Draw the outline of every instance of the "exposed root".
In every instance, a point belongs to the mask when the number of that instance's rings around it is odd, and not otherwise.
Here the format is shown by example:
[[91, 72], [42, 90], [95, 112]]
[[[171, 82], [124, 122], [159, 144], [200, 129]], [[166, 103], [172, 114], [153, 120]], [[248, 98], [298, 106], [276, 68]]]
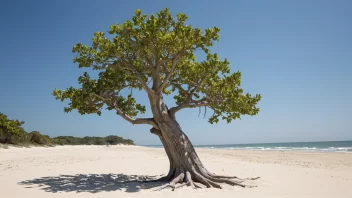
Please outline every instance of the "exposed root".
[[236, 179], [245, 181], [246, 180], [256, 180], [260, 178], [261, 177], [247, 178], [240, 178], [236, 176], [232, 176], [220, 175], [213, 174], [208, 172], [208, 175], [214, 178], [223, 179]]
[[200, 189], [205, 187], [203, 186], [201, 186], [195, 182], [193, 182], [193, 183], [195, 187], [196, 188], [200, 188]]
[[179, 188], [183, 187], [187, 185], [187, 183], [183, 183], [179, 185], [174, 188]]
[[[211, 174], [208, 174], [207, 178], [212, 181], [220, 183], [225, 183], [234, 186], [239, 186], [245, 188], [247, 188], [258, 187], [255, 185], [242, 184], [244, 181], [249, 180], [255, 180], [260, 178], [261, 177], [251, 178], [246, 178], [242, 179], [235, 176], [223, 176]], [[237, 181], [231, 180], [229, 179], [235, 179], [239, 181]]]
[[215, 182], [221, 183], [225, 183], [233, 186], [237, 185], [241, 187], [247, 187], [243, 184], [241, 184], [243, 181], [236, 182], [228, 179], [221, 179], [208, 176], [207, 178], [212, 181]]
[[186, 178], [185, 176], [187, 186], [191, 186], [194, 190], [196, 187], [193, 181], [192, 180], [190, 172], [187, 171], [186, 174]]
[[159, 191], [169, 187], [173, 190], [176, 188], [176, 184], [179, 183], [183, 182], [185, 175], [183, 171], [177, 171], [175, 175], [178, 175], [173, 179], [172, 179], [170, 183], [164, 185], [155, 190], [155, 191]]
[[195, 177], [199, 183], [203, 184], [204, 185], [208, 188], [212, 187], [210, 186], [212, 185], [208, 182], [210, 181], [208, 180], [200, 174], [198, 172], [194, 171], [193, 174], [194, 172]]
[[143, 181], [146, 183], [160, 182], [164, 182], [171, 181], [173, 178], [175, 174], [176, 170], [177, 169], [170, 169], [168, 174], [167, 175], [160, 178], [159, 179], [151, 180]]
[[147, 183], [162, 182], [163, 182], [167, 181], [167, 177], [165, 176], [163, 177], [162, 177], [158, 179], [148, 180], [141, 181], [139, 182]]
[[218, 183], [211, 181], [213, 180], [208, 180], [208, 181], [212, 186], [213, 187], [217, 188], [222, 189], [221, 185], [217, 184]]
[[243, 184], [247, 180], [255, 180], [261, 177], [251, 178], [246, 178], [242, 179], [235, 176], [225, 176], [212, 174], [206, 171], [202, 170], [197, 171], [193, 166], [192, 171], [174, 170], [169, 172], [169, 174], [157, 180], [149, 181], [146, 182], [161, 181], [170, 181], [170, 182], [156, 189], [156, 192], [167, 188], [171, 188], [172, 190], [186, 186], [190, 186], [194, 189], [200, 188], [204, 188], [203, 185], [208, 188], [213, 188], [211, 187], [222, 189], [221, 183], [228, 184], [234, 186], [239, 186], [244, 188], [248, 188], [257, 187], [254, 185]]
[[242, 180], [256, 180], [260, 178], [261, 177], [257, 177], [253, 178], [245, 178]]
[[160, 191], [166, 188], [170, 187], [172, 190], [173, 192], [175, 188], [175, 185], [171, 184], [166, 184], [155, 190], [156, 191]]

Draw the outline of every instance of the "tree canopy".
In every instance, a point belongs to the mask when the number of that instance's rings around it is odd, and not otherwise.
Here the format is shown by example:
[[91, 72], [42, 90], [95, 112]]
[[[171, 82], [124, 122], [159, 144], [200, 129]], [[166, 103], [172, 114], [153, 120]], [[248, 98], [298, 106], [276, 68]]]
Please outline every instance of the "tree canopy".
[[[134, 97], [132, 93], [124, 94], [123, 90], [144, 90], [148, 95], [155, 94], [167, 95], [173, 94], [176, 106], [169, 110], [171, 115], [184, 108], [206, 107], [211, 109], [212, 114], [209, 118], [209, 123], [217, 123], [221, 118], [229, 123], [243, 115], [255, 115], [260, 111], [256, 105], [261, 98], [258, 94], [254, 96], [248, 93], [244, 93], [241, 87], [241, 75], [239, 71], [232, 73], [230, 69], [230, 64], [227, 59], [221, 60], [217, 53], [212, 53], [210, 49], [214, 42], [219, 40], [219, 28], [215, 27], [203, 30], [193, 27], [186, 22], [188, 17], [184, 14], [180, 13], [173, 17], [168, 9], [164, 9], [159, 12], [149, 16], [142, 14], [141, 10], [136, 10], [132, 20], [128, 20], [121, 24], [112, 24], [107, 32], [95, 32], [91, 45], [76, 44], [72, 50], [77, 56], [72, 60], [82, 68], [88, 68], [99, 71], [99, 78], [93, 78], [86, 72], [78, 78], [79, 88], [70, 87], [65, 90], [53, 90], [53, 96], [62, 101], [70, 99], [69, 105], [65, 108], [65, 112], [69, 112], [75, 109], [82, 114], [96, 114], [101, 115], [102, 109], [115, 110], [117, 114], [133, 124], [143, 123], [152, 124], [146, 119], [133, 119], [139, 114], [146, 113], [146, 108]], [[196, 51], [204, 54], [204, 60], [197, 60]]]

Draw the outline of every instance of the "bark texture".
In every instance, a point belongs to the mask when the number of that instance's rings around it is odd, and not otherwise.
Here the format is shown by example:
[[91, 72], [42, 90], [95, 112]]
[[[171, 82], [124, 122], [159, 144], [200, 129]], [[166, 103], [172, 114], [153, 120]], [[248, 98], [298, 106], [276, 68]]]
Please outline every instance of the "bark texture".
[[209, 188], [213, 187], [217, 188], [221, 188], [220, 183], [225, 183], [231, 185], [236, 185], [242, 187], [255, 187], [253, 186], [242, 184], [246, 180], [253, 180], [259, 178], [251, 178], [243, 179], [233, 176], [224, 176], [211, 173], [204, 167], [195, 150], [192, 144], [175, 119], [175, 116], [170, 116], [167, 108], [162, 99], [151, 98], [151, 100], [156, 102], [151, 104], [155, 122], [156, 121], [158, 128], [153, 127], [150, 131], [159, 137], [163, 145], [170, 162], [170, 168], [168, 174], [164, 177], [159, 179], [159, 181], [167, 181], [168, 183], [157, 190], [161, 190], [169, 187], [173, 189], [187, 185], [193, 188], [200, 188], [205, 187]]

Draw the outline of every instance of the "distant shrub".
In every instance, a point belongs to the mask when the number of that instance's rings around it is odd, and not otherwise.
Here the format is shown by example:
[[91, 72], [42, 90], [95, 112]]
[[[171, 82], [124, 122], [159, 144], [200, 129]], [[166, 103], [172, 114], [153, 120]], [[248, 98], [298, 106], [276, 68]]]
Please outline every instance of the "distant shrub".
[[109, 144], [111, 145], [115, 145], [123, 143], [125, 141], [122, 137], [110, 135], [110, 136], [105, 137], [105, 141]]
[[25, 123], [22, 121], [9, 119], [6, 115], [0, 112], [0, 144], [11, 144], [15, 145], [28, 147], [32, 145], [48, 146], [61, 145], [108, 145], [125, 144], [129, 144], [134, 145], [134, 142], [128, 138], [127, 140], [121, 137], [112, 135], [105, 137], [89, 137], [87, 136], [83, 138], [70, 136], [59, 136], [51, 139], [48, 135], [44, 135], [37, 131], [33, 131], [28, 134], [21, 126]]
[[21, 143], [23, 144], [28, 143], [30, 142], [26, 132], [22, 132], [22, 133], [15, 134], [7, 136], [7, 142], [5, 143], [12, 144], [21, 144]]
[[66, 139], [54, 138], [53, 139], [53, 143], [59, 145], [68, 145], [68, 141]]
[[38, 131], [35, 131], [28, 133], [28, 135], [30, 142], [34, 144], [45, 145], [49, 145], [53, 144], [53, 143], [49, 136], [40, 134]]

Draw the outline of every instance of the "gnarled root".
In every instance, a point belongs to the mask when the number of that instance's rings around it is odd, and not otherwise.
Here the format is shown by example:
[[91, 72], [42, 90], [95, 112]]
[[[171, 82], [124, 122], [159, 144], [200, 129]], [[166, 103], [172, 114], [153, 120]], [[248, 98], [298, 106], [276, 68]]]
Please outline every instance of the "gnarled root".
[[[239, 186], [245, 188], [249, 188], [256, 187], [255, 185], [251, 185], [243, 184], [246, 180], [254, 180], [259, 179], [259, 177], [253, 178], [247, 178], [243, 179], [233, 176], [224, 176], [212, 174], [207, 171], [203, 170], [198, 171], [193, 167], [191, 171], [179, 170], [175, 170], [172, 178], [170, 182], [156, 189], [157, 192], [166, 188], [170, 188], [173, 190], [186, 186], [192, 187], [193, 189], [202, 188], [203, 184], [207, 188], [212, 188], [212, 187], [221, 189], [222, 187], [219, 183], [225, 183], [234, 186]], [[161, 178], [164, 179], [170, 177], [170, 174], [168, 176]]]
[[[221, 183], [225, 183], [234, 186], [246, 187], [248, 188], [257, 187], [256, 185], [252, 185], [242, 184], [244, 182], [248, 180], [256, 180], [260, 178], [261, 177], [249, 178], [241, 178], [234, 176], [227, 176], [212, 174], [207, 172], [207, 178], [215, 182]], [[238, 181], [230, 180], [232, 179], [236, 179]]]
[[207, 174], [212, 177], [222, 179], [236, 179], [245, 181], [246, 180], [256, 180], [260, 178], [261, 177], [247, 178], [240, 178], [236, 176], [232, 176], [220, 175], [213, 174], [208, 172]]
[[170, 187], [173, 191], [176, 187], [177, 182], [178, 183], [182, 183], [185, 177], [185, 175], [184, 171], [179, 170], [175, 172], [175, 176], [169, 183], [162, 186], [157, 189], [156, 190], [156, 191], [160, 191], [160, 190]]

